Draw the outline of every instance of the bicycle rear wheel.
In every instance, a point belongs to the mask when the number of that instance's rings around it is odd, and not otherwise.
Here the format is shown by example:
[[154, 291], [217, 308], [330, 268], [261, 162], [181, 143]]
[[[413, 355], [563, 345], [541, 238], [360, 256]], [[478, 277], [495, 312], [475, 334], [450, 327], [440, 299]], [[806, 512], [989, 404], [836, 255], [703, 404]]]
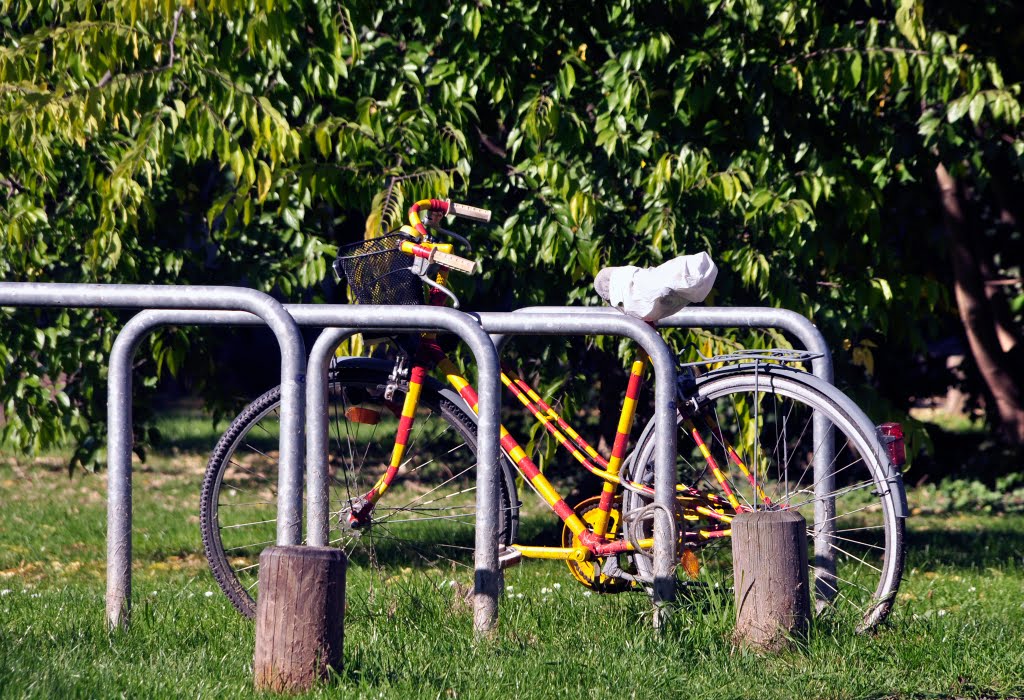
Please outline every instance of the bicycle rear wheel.
[[[330, 456], [330, 544], [347, 550], [352, 565], [373, 567], [391, 576], [418, 572], [450, 575], [453, 570], [472, 569], [476, 510], [475, 488], [476, 438], [475, 422], [432, 381], [424, 386], [399, 477], [377, 503], [369, 523], [357, 530], [348, 527], [345, 518], [350, 500], [366, 494], [388, 466], [406, 387], [400, 384], [390, 399], [384, 397], [389, 374], [376, 369], [342, 366], [332, 371], [329, 383]], [[242, 614], [254, 617], [261, 551], [275, 542], [280, 390], [275, 387], [247, 406], [220, 439], [210, 459], [202, 488], [200, 520], [206, 555], [219, 586]], [[499, 543], [511, 544], [519, 521], [513, 469], [504, 457], [501, 461]]]
[[[773, 365], [758, 370], [714, 372], [699, 380], [692, 415], [678, 417], [677, 477], [679, 482], [677, 519], [684, 556], [678, 575], [682, 584], [697, 589], [708, 587], [731, 588], [732, 567], [729, 519], [738, 512], [765, 509], [796, 509], [806, 519], [810, 553], [810, 579], [818, 614], [828, 613], [864, 631], [878, 625], [889, 614], [899, 586], [904, 562], [904, 520], [900, 503], [905, 503], [900, 476], [880, 455], [875, 434], [866, 434], [843, 401], [837, 401], [831, 386], [817, 385], [800, 373]], [[645, 430], [628, 475], [634, 481], [653, 486], [654, 430]], [[629, 491], [623, 497], [627, 536], [639, 539], [650, 536], [651, 521], [629, 523], [628, 514], [650, 503], [650, 497]], [[642, 579], [652, 580], [651, 559], [642, 553], [632, 558]], [[824, 441], [816, 442], [812, 417], [816, 411], [828, 419]], [[814, 459], [827, 455], [828, 478], [815, 477]]]

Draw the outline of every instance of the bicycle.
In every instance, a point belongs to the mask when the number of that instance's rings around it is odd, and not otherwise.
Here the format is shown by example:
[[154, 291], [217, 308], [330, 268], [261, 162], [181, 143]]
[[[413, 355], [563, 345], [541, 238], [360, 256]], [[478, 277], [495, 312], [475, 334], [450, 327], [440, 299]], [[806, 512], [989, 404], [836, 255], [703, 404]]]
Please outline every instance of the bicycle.
[[[678, 585], [693, 590], [730, 586], [730, 523], [736, 514], [756, 509], [793, 508], [807, 519], [808, 536], [818, 540], [810, 565], [818, 612], [834, 614], [863, 630], [875, 627], [889, 615], [902, 577], [906, 508], [900, 469], [904, 462], [902, 430], [894, 423], [868, 431], [862, 414], [832, 386], [793, 366], [813, 358], [798, 351], [759, 351], [711, 358], [698, 364], [716, 367], [698, 376], [693, 363], [682, 367], [678, 386], [677, 531], [679, 551]], [[336, 358], [328, 379], [334, 445], [330, 454], [332, 544], [346, 548], [353, 559], [376, 567], [441, 572], [469, 565], [473, 549], [476, 392], [432, 334], [390, 336], [398, 352], [393, 358]], [[501, 430], [499, 540], [503, 567], [531, 558], [563, 560], [578, 583], [602, 594], [649, 590], [652, 579], [653, 465], [656, 437], [652, 418], [628, 452], [648, 358], [641, 350], [630, 366], [629, 380], [610, 454], [605, 458], [512, 369], [503, 368], [501, 383], [585, 471], [601, 480], [601, 491], [571, 507], [504, 426]], [[201, 496], [201, 525], [206, 554], [218, 584], [241, 614], [254, 617], [259, 552], [274, 543], [278, 391], [276, 387], [255, 400], [236, 418], [218, 442], [208, 464]], [[409, 210], [409, 226], [340, 251], [336, 266], [360, 303], [459, 304], [447, 284], [450, 270], [473, 272], [474, 262], [453, 254], [454, 244], [438, 242], [442, 234], [469, 248], [468, 240], [439, 226], [446, 214], [478, 221], [489, 219], [490, 212], [432, 198], [416, 202]], [[517, 543], [520, 509], [518, 476], [564, 524], [560, 546]], [[828, 482], [814, 480], [814, 459], [829, 455]], [[824, 444], [814, 444], [814, 413], [827, 419]], [[430, 375], [434, 369], [446, 378], [447, 386]]]

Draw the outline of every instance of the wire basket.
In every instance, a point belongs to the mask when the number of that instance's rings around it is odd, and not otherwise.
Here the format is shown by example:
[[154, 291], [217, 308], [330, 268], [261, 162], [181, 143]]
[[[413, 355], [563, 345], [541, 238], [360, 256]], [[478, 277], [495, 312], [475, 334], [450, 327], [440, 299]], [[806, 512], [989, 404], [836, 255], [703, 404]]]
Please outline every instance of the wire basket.
[[411, 239], [403, 233], [393, 233], [340, 248], [334, 267], [338, 275], [346, 278], [359, 304], [419, 305], [424, 303], [423, 285], [418, 277], [409, 270], [413, 257], [397, 249], [402, 241]]

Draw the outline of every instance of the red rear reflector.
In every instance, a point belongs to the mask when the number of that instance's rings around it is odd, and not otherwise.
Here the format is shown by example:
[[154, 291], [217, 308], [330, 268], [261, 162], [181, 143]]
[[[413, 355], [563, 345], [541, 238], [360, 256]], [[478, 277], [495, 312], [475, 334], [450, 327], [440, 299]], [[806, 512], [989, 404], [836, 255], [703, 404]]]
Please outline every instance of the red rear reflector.
[[887, 452], [890, 462], [896, 466], [902, 466], [906, 464], [906, 456], [903, 430], [901, 424], [894, 422], [888, 422], [878, 426], [878, 431], [881, 441]]
[[380, 419], [380, 412], [375, 410], [359, 407], [352, 406], [345, 411], [345, 415], [348, 420], [355, 423], [371, 425], [376, 425]]

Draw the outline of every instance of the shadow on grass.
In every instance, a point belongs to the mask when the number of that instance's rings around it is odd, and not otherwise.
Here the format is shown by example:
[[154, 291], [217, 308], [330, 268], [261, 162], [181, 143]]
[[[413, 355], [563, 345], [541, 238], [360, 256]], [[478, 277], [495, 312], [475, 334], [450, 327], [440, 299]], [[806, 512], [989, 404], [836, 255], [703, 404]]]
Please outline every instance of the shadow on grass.
[[986, 518], [984, 525], [979, 524], [970, 530], [948, 526], [948, 516], [920, 517], [907, 534], [907, 566], [925, 568], [940, 566], [975, 568], [998, 567], [1010, 564], [1020, 565], [1024, 550], [1024, 517], [1008, 517], [1003, 521]]

